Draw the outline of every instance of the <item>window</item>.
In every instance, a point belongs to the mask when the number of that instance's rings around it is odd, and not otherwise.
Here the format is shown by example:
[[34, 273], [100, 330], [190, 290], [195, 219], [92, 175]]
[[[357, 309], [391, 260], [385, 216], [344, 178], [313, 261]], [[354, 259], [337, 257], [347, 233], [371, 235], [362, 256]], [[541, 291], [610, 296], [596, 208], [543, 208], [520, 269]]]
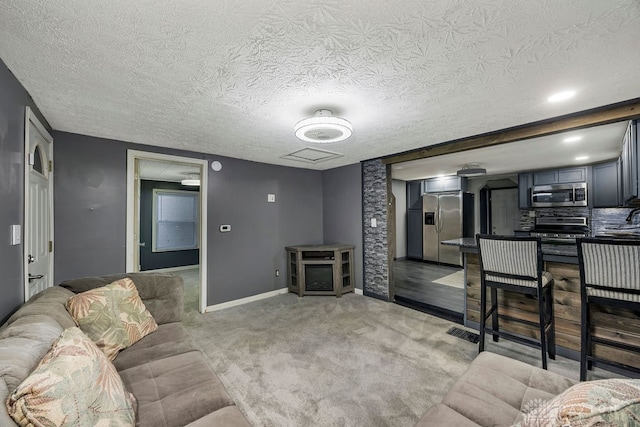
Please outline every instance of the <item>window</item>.
[[153, 189], [153, 252], [185, 250], [198, 249], [199, 245], [198, 217], [199, 207], [199, 193], [187, 191]]

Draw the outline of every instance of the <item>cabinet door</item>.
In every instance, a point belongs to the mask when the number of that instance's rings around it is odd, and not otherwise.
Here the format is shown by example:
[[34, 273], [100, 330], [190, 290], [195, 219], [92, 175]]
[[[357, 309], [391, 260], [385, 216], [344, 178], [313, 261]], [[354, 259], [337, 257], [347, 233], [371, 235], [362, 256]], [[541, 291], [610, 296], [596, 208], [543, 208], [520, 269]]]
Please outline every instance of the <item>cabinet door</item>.
[[422, 181], [409, 181], [406, 183], [407, 187], [407, 209], [422, 208], [422, 202], [421, 198], [422, 188]]
[[459, 191], [462, 189], [461, 184], [462, 177], [452, 176], [448, 177], [442, 178], [443, 186], [443, 191]]
[[564, 183], [587, 182], [587, 167], [579, 167], [577, 168], [562, 169], [558, 170], [558, 183]]
[[531, 208], [531, 197], [530, 190], [533, 184], [533, 173], [520, 173], [518, 176], [518, 186], [519, 208], [524, 209]]
[[407, 211], [407, 258], [416, 259], [422, 260], [423, 256], [423, 213], [422, 209], [412, 209]]
[[425, 180], [425, 192], [429, 193], [436, 192], [442, 192], [444, 189], [444, 181], [441, 179], [436, 178], [434, 179], [429, 179]]
[[547, 171], [534, 172], [533, 176], [533, 185], [546, 185], [558, 183], [558, 170], [551, 170]]
[[592, 184], [590, 194], [587, 196], [591, 198], [594, 207], [616, 207], [620, 205], [619, 196], [619, 180], [618, 161], [615, 161], [593, 165], [592, 170]]

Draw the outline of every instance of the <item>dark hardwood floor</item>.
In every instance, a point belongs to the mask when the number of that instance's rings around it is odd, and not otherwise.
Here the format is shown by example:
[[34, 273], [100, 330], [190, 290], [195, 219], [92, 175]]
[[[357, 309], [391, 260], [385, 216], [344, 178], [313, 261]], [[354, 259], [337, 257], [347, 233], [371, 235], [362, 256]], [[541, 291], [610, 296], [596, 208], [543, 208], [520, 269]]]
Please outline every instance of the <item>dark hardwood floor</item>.
[[395, 286], [396, 302], [457, 322], [462, 323], [464, 308], [464, 289], [436, 283], [433, 281], [461, 270], [461, 268], [450, 266], [411, 260], [394, 261], [393, 268], [393, 278]]

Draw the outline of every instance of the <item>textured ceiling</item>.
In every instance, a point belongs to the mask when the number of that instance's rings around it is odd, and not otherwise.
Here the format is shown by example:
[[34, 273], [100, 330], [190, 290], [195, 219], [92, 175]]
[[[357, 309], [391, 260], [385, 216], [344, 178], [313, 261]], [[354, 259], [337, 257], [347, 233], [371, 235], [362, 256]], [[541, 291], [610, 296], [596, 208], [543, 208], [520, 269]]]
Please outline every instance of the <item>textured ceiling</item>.
[[[636, 0], [375, 0], [218, 0], [151, 0], [3, 0], [0, 4], [0, 57], [28, 90], [54, 129], [146, 144], [178, 148], [277, 164], [324, 169], [626, 100], [640, 96], [638, 43], [640, 39], [640, 3]], [[355, 134], [345, 142], [326, 145], [305, 144], [294, 137], [293, 125], [319, 108], [328, 108], [352, 122]], [[311, 165], [281, 157], [309, 145], [344, 155]], [[552, 92], [569, 88], [577, 90], [575, 99], [552, 106], [545, 101]]]

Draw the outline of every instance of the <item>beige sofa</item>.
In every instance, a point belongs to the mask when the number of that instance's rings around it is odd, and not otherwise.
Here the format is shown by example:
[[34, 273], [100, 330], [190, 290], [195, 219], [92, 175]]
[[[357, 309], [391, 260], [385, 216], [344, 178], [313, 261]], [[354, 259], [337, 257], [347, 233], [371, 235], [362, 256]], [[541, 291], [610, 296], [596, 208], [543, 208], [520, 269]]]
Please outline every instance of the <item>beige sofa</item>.
[[431, 408], [418, 423], [415, 427], [436, 427], [447, 426], [466, 427], [489, 426], [509, 426], [522, 422], [523, 414], [533, 405], [553, 398], [573, 386], [577, 382], [540, 368], [490, 352], [485, 351], [479, 354], [465, 373], [459, 378], [440, 403]]
[[105, 285], [127, 276], [133, 280], [144, 303], [158, 325], [157, 330], [121, 352], [113, 362], [122, 379], [125, 386], [136, 397], [138, 404], [137, 425], [155, 427], [187, 426], [191, 427], [214, 426], [250, 426], [236, 406], [203, 355], [197, 348], [180, 322], [183, 312], [183, 285], [181, 277], [171, 274], [145, 273], [133, 273], [71, 280], [37, 294], [19, 309], [0, 329], [0, 410], [0, 426], [15, 426], [4, 405], [9, 393], [27, 377], [64, 329], [76, 326], [65, 308], [66, 301], [74, 294]]

